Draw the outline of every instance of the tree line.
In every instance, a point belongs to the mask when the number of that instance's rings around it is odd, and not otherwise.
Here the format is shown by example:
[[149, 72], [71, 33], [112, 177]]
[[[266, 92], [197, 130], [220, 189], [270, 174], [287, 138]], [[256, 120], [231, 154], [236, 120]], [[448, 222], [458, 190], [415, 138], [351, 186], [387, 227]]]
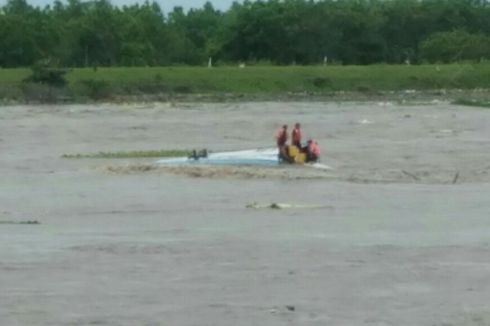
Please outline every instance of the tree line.
[[165, 14], [155, 1], [119, 7], [106, 0], [83, 1], [79, 0], [57, 1], [44, 7], [34, 7], [24, 0], [9, 0], [0, 10], [0, 67], [30, 66], [39, 62], [48, 62], [53, 65], [67, 67], [124, 66], [205, 65], [210, 57], [217, 64], [245, 63], [296, 64], [352, 64], [478, 61], [490, 58], [490, 4], [484, 0], [279, 0], [235, 2], [228, 11], [216, 10], [209, 2], [202, 7], [186, 11], [178, 7]]

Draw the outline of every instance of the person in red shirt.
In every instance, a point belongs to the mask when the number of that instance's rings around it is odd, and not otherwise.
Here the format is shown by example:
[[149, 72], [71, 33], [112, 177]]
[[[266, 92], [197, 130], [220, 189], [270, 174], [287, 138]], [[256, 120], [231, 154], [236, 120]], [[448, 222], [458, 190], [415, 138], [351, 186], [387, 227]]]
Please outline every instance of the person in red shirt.
[[310, 162], [317, 162], [320, 156], [320, 148], [317, 142], [310, 139], [307, 144], [307, 161]]
[[288, 126], [283, 124], [282, 128], [279, 129], [276, 134], [276, 143], [278, 147], [279, 151], [279, 160], [288, 160], [289, 162], [289, 158], [287, 154], [287, 146], [288, 134], [287, 130]]
[[300, 123], [296, 123], [294, 128], [292, 132], [292, 144], [300, 149], [301, 149], [301, 134]]

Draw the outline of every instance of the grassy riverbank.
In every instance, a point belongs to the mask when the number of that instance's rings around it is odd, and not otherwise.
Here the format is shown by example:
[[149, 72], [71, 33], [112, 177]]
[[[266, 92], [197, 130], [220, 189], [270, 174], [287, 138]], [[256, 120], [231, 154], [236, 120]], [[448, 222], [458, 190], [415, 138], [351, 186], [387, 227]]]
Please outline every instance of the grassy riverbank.
[[276, 66], [224, 67], [209, 68], [199, 67], [168, 67], [114, 68], [85, 68], [69, 69], [66, 75], [67, 86], [63, 88], [56, 88], [38, 84], [26, 84], [21, 81], [31, 74], [29, 69], [0, 69], [0, 99], [19, 101], [56, 101], [81, 102], [93, 100], [111, 100], [130, 97], [159, 96], [165, 97], [202, 95], [223, 96], [270, 97], [295, 94], [327, 95], [342, 92], [355, 92], [365, 94], [374, 94], [381, 92], [407, 90], [418, 90], [422, 91], [444, 89], [490, 89], [490, 64], [454, 64], [450, 65], [412, 65], [330, 66], [296, 66], [280, 67]]

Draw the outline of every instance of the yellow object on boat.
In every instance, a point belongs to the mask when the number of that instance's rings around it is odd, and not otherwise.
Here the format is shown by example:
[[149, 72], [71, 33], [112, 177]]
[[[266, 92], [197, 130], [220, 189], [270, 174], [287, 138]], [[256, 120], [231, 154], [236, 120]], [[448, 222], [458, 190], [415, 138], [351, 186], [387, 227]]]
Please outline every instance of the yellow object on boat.
[[288, 148], [288, 153], [289, 157], [293, 159], [295, 163], [300, 164], [302, 164], [306, 162], [306, 154], [300, 151], [300, 150], [297, 146], [291, 145]]
[[295, 158], [300, 152], [298, 147], [293, 145], [290, 145], [288, 148], [288, 155], [293, 158]]
[[304, 153], [299, 153], [294, 157], [295, 163], [302, 164], [306, 162], [306, 154]]

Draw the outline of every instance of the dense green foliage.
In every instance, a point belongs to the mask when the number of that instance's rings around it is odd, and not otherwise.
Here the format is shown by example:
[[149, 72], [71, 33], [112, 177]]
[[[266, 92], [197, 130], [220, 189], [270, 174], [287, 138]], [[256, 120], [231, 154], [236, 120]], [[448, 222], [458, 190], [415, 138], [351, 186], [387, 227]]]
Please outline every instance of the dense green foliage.
[[490, 45], [490, 4], [483, 0], [276, 0], [236, 3], [226, 12], [216, 11], [210, 3], [187, 12], [178, 7], [169, 13], [163, 13], [158, 4], [146, 2], [129, 6], [115, 7], [107, 0], [84, 1], [70, 0], [66, 3], [56, 0], [52, 5], [42, 8], [30, 6], [25, 0], [8, 0], [7, 4], [0, 8], [0, 67], [30, 66], [41, 60], [49, 61], [51, 65], [69, 67], [195, 65], [206, 65], [210, 56], [216, 64], [243, 62], [252, 63], [266, 62], [277, 64], [318, 64], [322, 62], [348, 64], [445, 62], [468, 60], [477, 61], [488, 58]]

